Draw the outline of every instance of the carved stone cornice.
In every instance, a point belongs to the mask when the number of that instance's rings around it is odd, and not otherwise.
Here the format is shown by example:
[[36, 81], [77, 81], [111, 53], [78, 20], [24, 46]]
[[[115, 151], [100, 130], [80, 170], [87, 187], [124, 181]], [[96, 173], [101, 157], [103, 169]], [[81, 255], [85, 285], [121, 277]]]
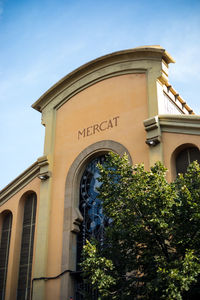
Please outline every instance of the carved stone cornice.
[[[161, 141], [162, 132], [166, 132], [193, 135], [200, 135], [200, 116], [194, 115], [160, 115], [144, 120], [144, 126], [147, 133], [147, 136], [146, 143], [151, 146], [151, 140], [152, 142], [152, 146], [155, 146], [157, 144]], [[155, 144], [153, 145], [153, 141], [155, 141]]]
[[200, 116], [194, 115], [158, 115], [161, 132], [165, 132], [178, 133], [193, 135], [200, 135]]

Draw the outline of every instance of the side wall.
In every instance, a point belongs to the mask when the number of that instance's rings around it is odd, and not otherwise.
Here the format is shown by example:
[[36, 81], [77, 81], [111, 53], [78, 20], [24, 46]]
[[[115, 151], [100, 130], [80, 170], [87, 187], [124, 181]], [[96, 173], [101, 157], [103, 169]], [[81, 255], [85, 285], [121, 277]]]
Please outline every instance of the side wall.
[[[36, 193], [37, 197], [37, 208], [36, 217], [35, 238], [37, 235], [37, 217], [38, 215], [39, 199], [40, 181], [37, 177], [28, 184], [13, 196], [6, 201], [3, 205], [0, 206], [0, 216], [4, 211], [9, 210], [12, 214], [12, 225], [10, 241], [10, 246], [8, 264], [7, 272], [6, 291], [5, 300], [11, 300], [16, 299], [16, 295], [18, 282], [18, 276], [20, 256], [21, 242], [22, 228], [24, 208], [24, 201], [25, 196], [28, 192], [32, 192]], [[36, 245], [34, 242], [33, 259], [32, 270], [32, 274], [34, 274], [34, 265], [35, 251]]]

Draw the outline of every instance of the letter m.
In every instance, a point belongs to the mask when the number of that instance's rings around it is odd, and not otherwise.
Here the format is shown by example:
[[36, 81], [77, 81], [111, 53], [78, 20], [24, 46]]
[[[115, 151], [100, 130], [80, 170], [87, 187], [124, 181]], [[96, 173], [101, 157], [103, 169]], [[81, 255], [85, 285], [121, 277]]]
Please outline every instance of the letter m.
[[78, 132], [78, 140], [81, 136], [85, 137], [85, 129], [83, 129], [81, 133], [80, 129]]

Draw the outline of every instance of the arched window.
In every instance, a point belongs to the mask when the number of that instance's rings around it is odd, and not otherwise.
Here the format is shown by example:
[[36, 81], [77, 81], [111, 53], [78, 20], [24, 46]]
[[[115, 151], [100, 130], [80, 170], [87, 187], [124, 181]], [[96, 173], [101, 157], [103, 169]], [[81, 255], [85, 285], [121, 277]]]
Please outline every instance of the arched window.
[[30, 298], [31, 279], [32, 269], [33, 250], [34, 240], [35, 223], [36, 215], [36, 194], [34, 193], [30, 193], [32, 194], [27, 195], [24, 206], [24, 215], [23, 220], [22, 239], [21, 244], [20, 261], [19, 272], [18, 283], [17, 296], [17, 300], [29, 300]]
[[[97, 189], [101, 184], [98, 180], [100, 175], [97, 166], [98, 163], [103, 163], [105, 159], [105, 155], [101, 155], [93, 159], [86, 167], [83, 173], [80, 183], [80, 201], [79, 208], [81, 213], [83, 217], [83, 221], [80, 227], [80, 232], [77, 238], [77, 270], [81, 270], [79, 264], [81, 260], [81, 253], [86, 240], [90, 240], [92, 237], [96, 238], [103, 246], [104, 238], [104, 229], [107, 224], [108, 220], [103, 214], [101, 201], [98, 196], [99, 193]], [[81, 278], [77, 281], [76, 300], [84, 299], [81, 295], [84, 290], [90, 293], [89, 287], [84, 285]], [[92, 291], [90, 295], [91, 299], [98, 299], [97, 291]]]
[[176, 170], [177, 174], [180, 173], [181, 173], [185, 174], [190, 163], [196, 160], [200, 163], [200, 152], [198, 148], [196, 147], [188, 147], [190, 148], [186, 148], [179, 152], [179, 153], [176, 158]]
[[12, 215], [10, 211], [3, 216], [2, 229], [1, 233], [0, 250], [0, 299], [3, 300], [5, 297], [6, 282], [7, 272], [8, 259], [9, 255], [10, 240], [12, 223]]
[[[77, 286], [76, 284], [78, 281], [77, 277], [80, 272], [77, 265], [80, 258], [81, 247], [82, 247], [84, 240], [83, 236], [84, 232], [82, 229], [84, 224], [82, 221], [84, 215], [82, 211], [80, 215], [81, 206], [79, 204], [82, 202], [80, 194], [85, 190], [80, 191], [81, 185], [85, 186], [88, 184], [83, 180], [84, 173], [89, 165], [95, 159], [111, 151], [115, 152], [122, 156], [126, 152], [131, 163], [131, 157], [128, 150], [124, 146], [117, 142], [110, 140], [103, 140], [90, 145], [86, 148], [78, 155], [69, 168], [66, 180], [65, 196], [63, 216], [64, 217], [63, 228], [62, 270], [70, 269], [73, 270], [70, 276], [63, 276], [61, 279], [61, 298], [70, 298], [71, 297], [76, 300], [83, 299], [79, 292], [77, 296]], [[96, 230], [99, 234], [103, 226], [97, 226], [95, 231], [93, 227], [93, 234]], [[81, 232], [79, 235], [80, 225], [82, 223]], [[92, 226], [94, 225], [89, 218], [89, 222]], [[69, 216], [69, 212], [71, 212], [71, 219]], [[104, 217], [104, 227], [106, 220]], [[77, 246], [77, 235], [78, 239], [78, 247]], [[97, 179], [95, 184], [98, 184]], [[84, 225], [88, 224], [86, 221]], [[74, 250], [78, 248], [77, 252]], [[89, 224], [87, 228], [90, 228]], [[97, 297], [92, 299], [98, 299]], [[84, 219], [87, 220], [86, 216]]]

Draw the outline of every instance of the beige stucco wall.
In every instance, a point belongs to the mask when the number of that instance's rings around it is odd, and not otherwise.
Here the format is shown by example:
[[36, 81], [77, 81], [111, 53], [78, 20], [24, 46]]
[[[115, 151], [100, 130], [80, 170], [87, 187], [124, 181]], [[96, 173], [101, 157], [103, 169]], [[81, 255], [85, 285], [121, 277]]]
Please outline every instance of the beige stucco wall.
[[[16, 295], [18, 280], [18, 275], [20, 255], [21, 242], [21, 238], [23, 218], [23, 208], [24, 210], [23, 201], [23, 197], [26, 193], [31, 191], [36, 193], [37, 197], [37, 209], [39, 205], [39, 195], [40, 181], [37, 177], [28, 184], [13, 196], [7, 200], [4, 204], [0, 206], [0, 216], [4, 211], [9, 210], [12, 214], [12, 225], [10, 241], [9, 259], [7, 273], [6, 289], [6, 293], [5, 300], [12, 300], [16, 299]], [[35, 248], [36, 244], [34, 244], [33, 260], [33, 264], [32, 273], [34, 273], [34, 266]], [[38, 210], [36, 213], [36, 218], [35, 237], [37, 234], [37, 220]]]
[[[146, 74], [129, 74], [104, 80], [92, 86], [81, 92], [72, 98], [57, 110], [56, 121], [55, 143], [52, 184], [51, 212], [50, 219], [47, 276], [55, 276], [61, 272], [62, 252], [63, 222], [63, 217], [65, 190], [65, 183], [69, 168], [80, 152], [90, 145], [102, 140], [112, 140], [120, 143], [128, 149], [134, 163], [144, 162], [147, 167], [149, 163], [148, 158], [148, 147], [145, 143], [145, 131], [143, 125], [143, 121], [148, 115], [148, 111], [146, 88]], [[60, 288], [60, 280], [56, 280], [46, 283], [46, 299], [50, 300], [58, 299]], [[100, 124], [104, 121], [108, 121], [102, 125], [102, 131], [96, 131], [93, 135], [93, 124]], [[78, 132], [88, 128], [88, 136], [78, 135]], [[113, 126], [109, 126], [109, 119]], [[105, 130], [106, 126], [110, 128]], [[119, 117], [116, 119], [112, 118]]]

